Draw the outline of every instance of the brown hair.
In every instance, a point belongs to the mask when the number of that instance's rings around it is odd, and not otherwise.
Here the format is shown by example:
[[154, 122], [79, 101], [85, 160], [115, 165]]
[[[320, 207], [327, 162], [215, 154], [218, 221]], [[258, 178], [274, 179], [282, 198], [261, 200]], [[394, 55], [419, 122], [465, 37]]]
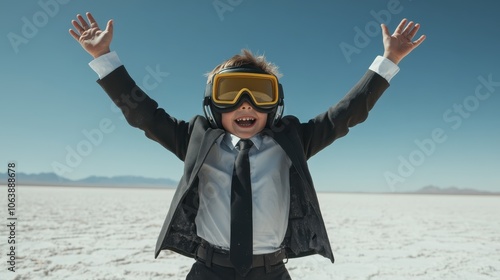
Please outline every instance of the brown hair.
[[242, 49], [240, 54], [234, 55], [234, 56], [218, 65], [211, 71], [206, 74], [207, 78], [207, 84], [211, 82], [214, 75], [220, 71], [227, 68], [232, 67], [238, 67], [244, 65], [250, 65], [259, 68], [267, 73], [275, 75], [279, 79], [282, 75], [278, 70], [278, 66], [272, 63], [267, 61], [264, 55], [254, 55], [250, 50], [246, 49]]

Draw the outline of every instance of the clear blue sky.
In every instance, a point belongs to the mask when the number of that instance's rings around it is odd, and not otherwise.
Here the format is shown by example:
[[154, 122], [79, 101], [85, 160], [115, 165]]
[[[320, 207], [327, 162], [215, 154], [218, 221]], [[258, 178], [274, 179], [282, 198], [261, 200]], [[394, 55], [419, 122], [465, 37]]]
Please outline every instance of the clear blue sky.
[[[70, 22], [79, 13], [92, 12], [102, 28], [109, 18], [116, 22], [112, 46], [138, 84], [174, 117], [186, 120], [202, 112], [201, 104], [205, 81], [203, 74], [242, 49], [248, 48], [280, 66], [285, 94], [286, 112], [306, 121], [336, 103], [362, 75], [375, 57], [383, 52], [377, 21], [385, 20], [392, 32], [403, 17], [422, 23], [420, 34], [427, 34], [427, 40], [400, 64], [401, 70], [370, 114], [368, 120], [310, 160], [310, 167], [317, 189], [327, 191], [407, 191], [430, 185], [500, 191], [500, 34], [499, 1], [427, 1], [421, 0], [347, 1], [258, 1], [240, 0], [196, 1], [95, 1], [42, 0], [38, 1], [2, 1], [0, 5], [1, 33], [0, 172], [6, 172], [8, 161], [18, 162], [18, 172], [34, 173], [54, 172], [54, 166], [60, 164], [67, 167], [64, 177], [78, 179], [90, 176], [134, 175], [179, 180], [184, 164], [159, 145], [146, 138], [142, 132], [129, 126], [96, 82], [97, 77], [87, 64], [92, 59], [69, 34]], [[160, 76], [152, 76], [151, 71], [162, 72]], [[101, 138], [95, 133], [100, 128]]]

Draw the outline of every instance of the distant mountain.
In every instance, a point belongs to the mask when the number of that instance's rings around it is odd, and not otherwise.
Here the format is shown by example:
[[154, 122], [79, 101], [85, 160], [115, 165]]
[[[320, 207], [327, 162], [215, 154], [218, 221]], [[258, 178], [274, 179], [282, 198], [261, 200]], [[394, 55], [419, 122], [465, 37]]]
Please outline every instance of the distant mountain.
[[[92, 176], [79, 180], [72, 180], [59, 176], [54, 173], [43, 173], [31, 174], [16, 172], [16, 180], [19, 185], [50, 186], [72, 186], [95, 187], [129, 187], [138, 188], [142, 187], [147, 188], [175, 188], [179, 182], [166, 178], [150, 178], [138, 176], [116, 176], [112, 177], [96, 176]], [[404, 194], [431, 194], [438, 195], [442, 194], [465, 195], [500, 195], [500, 192], [491, 192], [472, 189], [466, 189], [454, 187], [445, 188], [429, 185], [415, 191], [405, 192], [400, 192]], [[7, 185], [7, 181], [8, 177], [6, 173], [0, 173], [0, 185]]]
[[[72, 180], [62, 177], [61, 177], [54, 173], [46, 173], [30, 174], [19, 172], [16, 175], [16, 180], [19, 185], [33, 185], [56, 186], [78, 186], [101, 187], [139, 187], [162, 188], [175, 188], [177, 184], [177, 181], [166, 178], [149, 178], [137, 176], [116, 176], [112, 177], [94, 176], [89, 177], [79, 180]], [[6, 185], [8, 177], [7, 173], [0, 173], [0, 185]]]
[[430, 185], [422, 188], [416, 191], [415, 191], [411, 193], [422, 194], [444, 194], [465, 195], [500, 195], [500, 192], [491, 192], [472, 189], [466, 189], [454, 187], [444, 188]]

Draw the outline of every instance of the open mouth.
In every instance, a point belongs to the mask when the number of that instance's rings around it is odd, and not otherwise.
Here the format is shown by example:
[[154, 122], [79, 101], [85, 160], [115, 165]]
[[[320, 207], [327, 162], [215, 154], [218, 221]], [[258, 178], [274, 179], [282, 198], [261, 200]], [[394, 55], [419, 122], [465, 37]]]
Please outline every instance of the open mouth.
[[235, 120], [236, 124], [241, 127], [249, 127], [253, 125], [256, 121], [256, 119], [254, 118], [249, 117], [245, 117], [243, 118], [239, 118]]

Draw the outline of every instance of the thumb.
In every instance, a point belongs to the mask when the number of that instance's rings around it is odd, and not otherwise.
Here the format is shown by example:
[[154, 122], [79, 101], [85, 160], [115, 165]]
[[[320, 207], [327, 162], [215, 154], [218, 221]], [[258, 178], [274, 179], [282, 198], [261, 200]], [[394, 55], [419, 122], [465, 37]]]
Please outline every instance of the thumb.
[[106, 30], [104, 30], [112, 34], [113, 32], [113, 20], [109, 20], [107, 23]]
[[389, 37], [392, 35], [390, 35], [388, 27], [384, 24], [381, 24], [381, 26], [383, 37]]

